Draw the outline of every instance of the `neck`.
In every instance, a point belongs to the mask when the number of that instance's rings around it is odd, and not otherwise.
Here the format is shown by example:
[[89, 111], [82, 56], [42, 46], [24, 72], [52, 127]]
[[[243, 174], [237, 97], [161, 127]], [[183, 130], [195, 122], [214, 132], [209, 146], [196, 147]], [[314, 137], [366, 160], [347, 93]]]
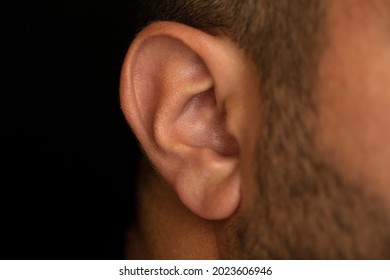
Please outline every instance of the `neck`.
[[144, 159], [141, 164], [140, 177], [140, 181], [137, 187], [138, 191], [138, 222], [130, 229], [127, 252], [127, 258], [132, 259], [215, 259], [219, 257], [216, 239], [216, 230], [213, 222], [201, 219], [192, 213], [186, 208], [182, 204], [171, 187], [167, 184], [155, 173], [147, 162]]

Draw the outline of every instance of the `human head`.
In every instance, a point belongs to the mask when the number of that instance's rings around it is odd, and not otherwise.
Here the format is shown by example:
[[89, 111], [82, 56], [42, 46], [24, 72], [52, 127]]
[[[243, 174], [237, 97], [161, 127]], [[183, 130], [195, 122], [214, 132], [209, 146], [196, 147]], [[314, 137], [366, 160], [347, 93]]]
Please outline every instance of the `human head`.
[[[389, 194], [390, 177], [386, 172], [390, 167], [390, 152], [386, 144], [390, 137], [385, 128], [389, 123], [390, 115], [386, 113], [385, 104], [390, 105], [388, 96], [390, 68], [382, 63], [390, 54], [385, 48], [384, 9], [390, 10], [385, 0], [355, 2], [319, 1], [193, 1], [162, 1], [148, 4], [144, 10], [150, 21], [162, 21], [150, 25], [138, 35], [125, 60], [121, 90], [124, 113], [152, 164], [172, 188], [183, 205], [196, 216], [218, 225], [215, 235], [220, 257], [259, 258], [364, 258], [390, 257], [389, 210], [385, 207]], [[362, 107], [359, 98], [366, 100], [370, 107]], [[359, 81], [364, 91], [357, 86]]]

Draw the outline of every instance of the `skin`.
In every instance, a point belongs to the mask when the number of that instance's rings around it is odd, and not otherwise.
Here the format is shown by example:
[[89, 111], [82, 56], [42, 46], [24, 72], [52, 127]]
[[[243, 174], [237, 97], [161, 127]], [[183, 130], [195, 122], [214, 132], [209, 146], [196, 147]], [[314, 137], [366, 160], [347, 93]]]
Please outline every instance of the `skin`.
[[[218, 258], [381, 258], [388, 256], [389, 240], [385, 238], [390, 235], [390, 207], [390, 134], [390, 1], [382, 0], [373, 1], [333, 0], [328, 2], [327, 37], [325, 49], [321, 57], [315, 95], [317, 115], [314, 127], [311, 164], [318, 162], [325, 167], [304, 182], [308, 184], [318, 181], [318, 185], [343, 190], [331, 197], [323, 199], [315, 197], [308, 202], [314, 210], [299, 221], [299, 207], [286, 208], [287, 214], [296, 216], [291, 228], [285, 222], [285, 229], [302, 235], [307, 233], [306, 239], [316, 244], [306, 249], [305, 244], [291, 248], [289, 252], [272, 245], [265, 249], [258, 242], [278, 243], [278, 235], [272, 235], [273, 228], [256, 220], [262, 215], [259, 175], [259, 167], [255, 164], [259, 151], [257, 146], [262, 125], [250, 120], [261, 119], [258, 107], [261, 102], [251, 91], [242, 91], [240, 96], [234, 96], [243, 102], [246, 110], [234, 109], [232, 115], [237, 120], [236, 127], [244, 120], [245, 126], [240, 128], [240, 174], [242, 182], [242, 195], [240, 207], [234, 215], [226, 220], [218, 221], [205, 220], [193, 214], [180, 203], [168, 184], [155, 172], [149, 169], [147, 161], [142, 161], [139, 188], [139, 211], [138, 224], [130, 230], [128, 258], [197, 258], [201, 259]], [[339, 215], [351, 218], [346, 224], [352, 229], [349, 233], [332, 226], [334, 221], [329, 216], [324, 230], [306, 230], [317, 213], [318, 202], [330, 203], [348, 198], [350, 193], [352, 205], [359, 205], [355, 208], [336, 204]], [[340, 244], [340, 250], [327, 250], [335, 244]], [[242, 248], [242, 234], [244, 241], [253, 247]], [[369, 246], [380, 253], [370, 255]], [[281, 209], [279, 220], [282, 225], [284, 213]], [[276, 207], [283, 205], [275, 195]], [[257, 81], [254, 73], [247, 79]], [[376, 238], [380, 241], [372, 244], [368, 241]], [[333, 238], [338, 238], [340, 243], [332, 243]], [[291, 242], [299, 242], [292, 234]], [[362, 250], [355, 250], [355, 246], [362, 246]]]
[[319, 118], [317, 141], [321, 151], [326, 160], [342, 172], [347, 180], [353, 183], [359, 182], [374, 192], [390, 201], [390, 111], [390, 39], [389, 35], [390, 17], [390, 1], [359, 1], [359, 5], [354, 1], [331, 1], [329, 22], [330, 26], [329, 35], [330, 40], [320, 69]]

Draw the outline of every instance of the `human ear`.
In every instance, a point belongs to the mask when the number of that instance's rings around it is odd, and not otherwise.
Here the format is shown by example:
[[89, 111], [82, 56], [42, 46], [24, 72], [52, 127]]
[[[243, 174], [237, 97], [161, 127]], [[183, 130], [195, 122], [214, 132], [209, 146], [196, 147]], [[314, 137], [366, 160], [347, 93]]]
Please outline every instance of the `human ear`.
[[206, 219], [224, 219], [234, 214], [240, 203], [241, 195], [241, 181], [239, 172], [240, 148], [238, 139], [237, 118], [232, 112], [235, 105], [231, 97], [241, 90], [238, 72], [243, 68], [241, 53], [233, 42], [222, 36], [218, 37], [178, 23], [168, 22], [157, 22], [145, 28], [136, 38], [130, 47], [123, 64], [120, 89], [122, 111], [145, 152], [154, 166], [171, 185], [184, 205], [195, 214]]

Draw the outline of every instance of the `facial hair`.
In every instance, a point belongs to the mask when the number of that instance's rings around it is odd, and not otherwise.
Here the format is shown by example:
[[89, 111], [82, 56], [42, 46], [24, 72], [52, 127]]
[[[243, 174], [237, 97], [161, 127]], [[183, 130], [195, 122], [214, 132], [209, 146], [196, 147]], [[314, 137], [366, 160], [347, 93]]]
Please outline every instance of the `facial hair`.
[[308, 106], [303, 110], [295, 104], [289, 104], [297, 108], [288, 110], [291, 114], [279, 110], [267, 112], [269, 126], [264, 129], [257, 146], [256, 179], [258, 190], [255, 207], [251, 213], [239, 214], [232, 223], [232, 229], [239, 249], [236, 258], [249, 259], [390, 259], [390, 220], [386, 208], [386, 202], [380, 197], [368, 192], [369, 186], [353, 184], [345, 180], [341, 170], [337, 170], [324, 160], [324, 156], [319, 153], [314, 144], [316, 112]]

